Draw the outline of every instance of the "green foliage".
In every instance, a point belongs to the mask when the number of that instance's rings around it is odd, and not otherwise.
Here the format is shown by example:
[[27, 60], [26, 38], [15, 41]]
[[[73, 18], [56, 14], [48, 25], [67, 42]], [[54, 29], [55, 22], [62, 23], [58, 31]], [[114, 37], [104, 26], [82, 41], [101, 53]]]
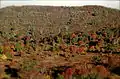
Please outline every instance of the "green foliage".
[[0, 58], [1, 57], [4, 55], [0, 54]]
[[97, 74], [93, 73], [92, 74], [84, 75], [73, 75], [73, 79], [101, 79]]
[[73, 44], [78, 42], [78, 37], [74, 38], [73, 37], [71, 41], [72, 43]]
[[89, 74], [86, 78], [87, 79], [101, 79], [99, 75], [94, 73]]
[[0, 54], [2, 54], [3, 50], [0, 46]]
[[5, 53], [5, 54], [7, 57], [7, 59], [12, 59], [12, 55], [8, 52]]
[[20, 43], [16, 43], [15, 48], [16, 51], [19, 52], [22, 50], [22, 47]]
[[51, 79], [50, 75], [44, 75], [44, 79]]
[[[92, 50], [89, 52], [96, 52], [101, 51], [101, 48], [103, 48], [106, 53], [107, 50], [107, 54], [109, 52], [114, 52], [118, 51], [119, 39], [117, 38], [119, 35], [119, 30], [116, 28], [101, 28], [103, 29], [99, 29], [97, 33], [97, 31], [92, 31], [92, 30], [88, 32], [83, 32], [71, 33], [67, 31], [65, 31], [55, 36], [52, 36], [45, 39], [40, 40], [41, 43], [43, 43], [43, 49], [41, 50], [48, 51], [59, 51], [61, 43], [62, 44], [66, 44], [67, 46], [72, 45], [74, 45], [79, 46], [83, 44], [86, 45], [87, 49], [86, 51]], [[29, 47], [31, 46], [35, 51], [36, 49], [36, 41], [40, 41], [33, 36], [33, 35], [36, 35], [32, 32], [35, 31], [35, 28], [31, 27], [32, 29], [27, 32], [26, 37], [21, 41], [25, 40], [24, 41], [26, 48], [27, 46]], [[8, 36], [9, 39], [9, 35], [10, 35], [16, 39], [20, 37], [19, 36], [23, 35], [23, 33], [19, 33], [15, 35], [16, 34], [10, 33], [3, 33], [4, 37], [6, 37]], [[19, 42], [22, 39], [18, 40], [18, 43], [16, 43], [15, 47], [15, 51], [19, 52], [23, 49], [20, 43]], [[90, 49], [88, 48], [92, 45], [89, 44], [94, 44], [91, 46], [95, 46], [96, 47], [92, 49], [91, 47]], [[102, 44], [99, 46], [98, 47], [98, 42]], [[0, 50], [0, 54], [2, 52], [1, 48]], [[35, 38], [33, 40], [32, 36], [33, 37]], [[94, 21], [93, 19], [92, 21]], [[116, 41], [117, 39], [117, 43]], [[81, 41], [83, 42], [80, 42]]]
[[59, 44], [55, 43], [54, 44], [52, 47], [52, 51], [58, 51], [59, 49]]
[[4, 74], [3, 77], [3, 79], [10, 79], [10, 74]]
[[56, 41], [60, 44], [63, 42], [61, 37], [57, 36], [57, 40]]
[[51, 50], [52, 46], [48, 44], [44, 45], [43, 46], [43, 50], [46, 51], [47, 51]]
[[108, 53], [111, 53], [115, 51], [115, 49], [119, 46], [115, 45], [109, 43], [104, 47], [105, 49], [106, 50], [110, 52]]
[[93, 62], [96, 63], [96, 64], [101, 62], [101, 57], [99, 56], [93, 56], [92, 59]]
[[22, 69], [26, 71], [28, 71], [32, 70], [35, 65], [37, 65], [36, 61], [34, 60], [29, 61], [31, 60], [24, 60], [22, 64]]
[[55, 79], [64, 79], [64, 76], [60, 74], [57, 75], [59, 76]]

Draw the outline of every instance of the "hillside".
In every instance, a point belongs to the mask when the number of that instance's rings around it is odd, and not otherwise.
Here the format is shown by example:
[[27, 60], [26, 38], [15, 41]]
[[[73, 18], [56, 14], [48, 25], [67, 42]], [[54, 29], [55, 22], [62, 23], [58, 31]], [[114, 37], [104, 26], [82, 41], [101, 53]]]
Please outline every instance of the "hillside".
[[85, 31], [90, 30], [94, 30], [103, 27], [120, 27], [120, 11], [115, 9], [108, 8], [101, 6], [92, 6], [74, 7], [58, 7], [40, 6], [20, 6], [22, 7], [16, 6], [10, 6], [12, 7], [8, 7], [0, 9], [0, 30], [4, 29], [4, 31], [9, 31], [12, 27], [16, 29], [16, 30], [18, 29], [24, 31], [25, 31], [32, 28], [37, 29], [36, 32], [39, 33], [39, 34], [36, 34], [40, 36], [40, 33], [44, 36], [48, 36], [50, 34], [55, 35], [53, 34], [58, 34], [59, 32], [69, 30], [72, 32], [76, 31], [80, 31], [85, 30]]
[[120, 10], [108, 8], [101, 6], [93, 6], [71, 7], [66, 7], [34, 6], [9, 6], [11, 7], [1, 8], [0, 11], [0, 79], [120, 79]]

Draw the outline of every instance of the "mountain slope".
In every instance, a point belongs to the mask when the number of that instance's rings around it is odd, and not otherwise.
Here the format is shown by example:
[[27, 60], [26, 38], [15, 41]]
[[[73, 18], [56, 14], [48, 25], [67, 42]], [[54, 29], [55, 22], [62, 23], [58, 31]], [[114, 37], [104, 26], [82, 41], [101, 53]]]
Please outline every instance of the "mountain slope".
[[57, 34], [62, 31], [70, 31], [72, 32], [77, 31], [81, 31], [94, 30], [103, 27], [120, 27], [120, 11], [115, 9], [108, 8], [101, 6], [92, 6], [74, 7], [59, 7], [41, 6], [20, 6], [22, 7], [10, 6], [12, 7], [8, 7], [0, 9], [0, 30], [5, 31], [10, 31], [10, 28], [13, 28], [20, 31], [20, 30], [25, 32], [30, 29], [32, 28], [33, 30], [33, 27], [38, 34], [37, 35], [38, 37], [41, 33], [42, 37], [44, 36], [47, 36]]

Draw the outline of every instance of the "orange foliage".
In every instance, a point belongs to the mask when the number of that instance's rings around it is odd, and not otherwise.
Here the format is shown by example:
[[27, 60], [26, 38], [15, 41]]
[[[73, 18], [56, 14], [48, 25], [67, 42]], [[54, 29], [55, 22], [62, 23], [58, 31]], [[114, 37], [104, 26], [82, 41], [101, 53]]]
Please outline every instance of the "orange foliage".
[[76, 37], [76, 34], [74, 32], [71, 37], [74, 38]]

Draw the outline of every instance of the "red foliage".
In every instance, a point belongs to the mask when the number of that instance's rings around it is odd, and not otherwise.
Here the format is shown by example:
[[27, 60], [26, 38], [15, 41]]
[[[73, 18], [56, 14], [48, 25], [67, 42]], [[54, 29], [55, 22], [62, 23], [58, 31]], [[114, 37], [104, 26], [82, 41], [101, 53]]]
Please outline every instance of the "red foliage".
[[76, 37], [76, 34], [74, 32], [71, 37], [74, 38]]
[[83, 75], [88, 73], [88, 70], [84, 68], [80, 68], [82, 69], [76, 69], [75, 72], [77, 75]]
[[88, 48], [92, 49], [95, 49], [95, 46], [91, 46]]
[[65, 44], [61, 44], [60, 47], [60, 49], [64, 51], [67, 47]]
[[79, 53], [85, 52], [87, 49], [87, 47], [83, 45], [84, 46], [80, 46], [77, 51]]
[[69, 47], [71, 52], [74, 53], [76, 53], [78, 49], [78, 47], [74, 45], [72, 45]]
[[65, 72], [62, 72], [61, 75], [65, 76]]
[[73, 69], [72, 68], [68, 68], [66, 71], [67, 76], [68, 75], [72, 75], [73, 73]]
[[96, 69], [98, 73], [101, 77], [105, 77], [109, 75], [109, 73], [105, 67], [103, 66], [98, 65], [97, 67], [96, 65]]
[[104, 31], [103, 36], [107, 36], [107, 33], [105, 32]]
[[97, 35], [95, 34], [91, 34], [91, 37], [95, 39], [97, 38]]
[[72, 77], [73, 73], [73, 69], [72, 68], [68, 68], [65, 72], [65, 77], [64, 75], [65, 79], [70, 79]]
[[83, 44], [83, 41], [79, 41], [78, 43], [79, 45]]
[[84, 50], [85, 52], [85, 48], [83, 47], [79, 47], [78, 50], [79, 53], [83, 52]]
[[26, 41], [30, 40], [31, 37], [30, 36], [26, 36], [24, 37]]

